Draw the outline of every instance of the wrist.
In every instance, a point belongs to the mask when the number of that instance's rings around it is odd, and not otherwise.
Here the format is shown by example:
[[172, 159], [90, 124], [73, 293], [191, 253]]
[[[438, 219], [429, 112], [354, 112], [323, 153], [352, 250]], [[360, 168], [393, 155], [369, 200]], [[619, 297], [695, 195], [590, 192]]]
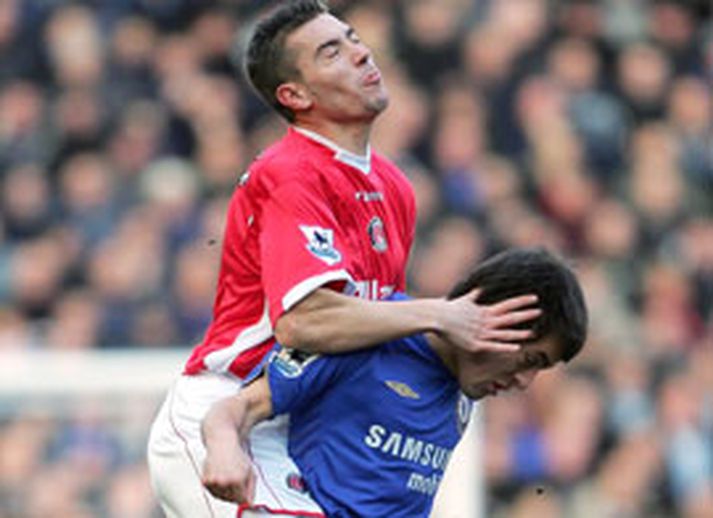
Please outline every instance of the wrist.
[[421, 322], [425, 323], [424, 328], [420, 331], [441, 334], [446, 330], [446, 324], [447, 308], [445, 299], [435, 298], [423, 300], [424, 306], [424, 313]]

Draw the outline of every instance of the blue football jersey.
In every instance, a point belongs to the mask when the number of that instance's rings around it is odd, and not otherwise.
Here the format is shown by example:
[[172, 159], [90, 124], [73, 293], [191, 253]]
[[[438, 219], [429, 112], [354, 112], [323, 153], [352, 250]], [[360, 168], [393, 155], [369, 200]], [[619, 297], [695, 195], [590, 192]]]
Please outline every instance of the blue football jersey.
[[461, 394], [457, 382], [431, 348], [423, 335], [416, 335], [383, 344], [377, 348], [340, 355], [307, 357], [285, 350], [273, 356], [267, 369], [275, 414], [290, 413], [289, 452], [301, 471], [310, 493], [330, 518], [357, 517], [428, 517], [433, 499], [449, 458], [467, 420], [470, 404]]

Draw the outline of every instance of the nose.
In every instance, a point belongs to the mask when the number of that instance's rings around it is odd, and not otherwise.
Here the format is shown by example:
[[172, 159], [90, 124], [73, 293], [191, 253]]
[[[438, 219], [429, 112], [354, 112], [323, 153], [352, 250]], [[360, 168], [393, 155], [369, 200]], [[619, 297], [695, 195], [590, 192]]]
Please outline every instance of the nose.
[[521, 390], [525, 390], [533, 381], [537, 374], [537, 369], [530, 369], [518, 373], [514, 375], [515, 380], [515, 384], [517, 388]]
[[360, 42], [354, 42], [353, 47], [352, 54], [354, 63], [358, 66], [361, 66], [369, 62], [371, 58], [371, 50], [364, 43]]

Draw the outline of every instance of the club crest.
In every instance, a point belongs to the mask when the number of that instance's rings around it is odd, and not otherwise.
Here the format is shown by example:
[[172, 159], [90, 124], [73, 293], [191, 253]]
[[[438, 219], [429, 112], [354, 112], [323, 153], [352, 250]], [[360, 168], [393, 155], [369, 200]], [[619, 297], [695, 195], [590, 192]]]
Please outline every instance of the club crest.
[[382, 252], [386, 251], [388, 247], [388, 243], [383, 222], [380, 217], [374, 216], [369, 222], [367, 230], [373, 248], [378, 252]]

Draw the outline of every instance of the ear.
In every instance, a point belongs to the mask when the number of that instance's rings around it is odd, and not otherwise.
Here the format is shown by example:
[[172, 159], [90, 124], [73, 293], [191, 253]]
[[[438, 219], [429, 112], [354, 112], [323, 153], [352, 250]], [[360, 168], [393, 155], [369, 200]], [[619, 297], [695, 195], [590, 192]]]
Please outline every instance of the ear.
[[293, 82], [287, 82], [279, 85], [276, 90], [276, 97], [279, 102], [296, 113], [309, 109], [312, 105], [312, 100], [306, 88], [301, 84]]

